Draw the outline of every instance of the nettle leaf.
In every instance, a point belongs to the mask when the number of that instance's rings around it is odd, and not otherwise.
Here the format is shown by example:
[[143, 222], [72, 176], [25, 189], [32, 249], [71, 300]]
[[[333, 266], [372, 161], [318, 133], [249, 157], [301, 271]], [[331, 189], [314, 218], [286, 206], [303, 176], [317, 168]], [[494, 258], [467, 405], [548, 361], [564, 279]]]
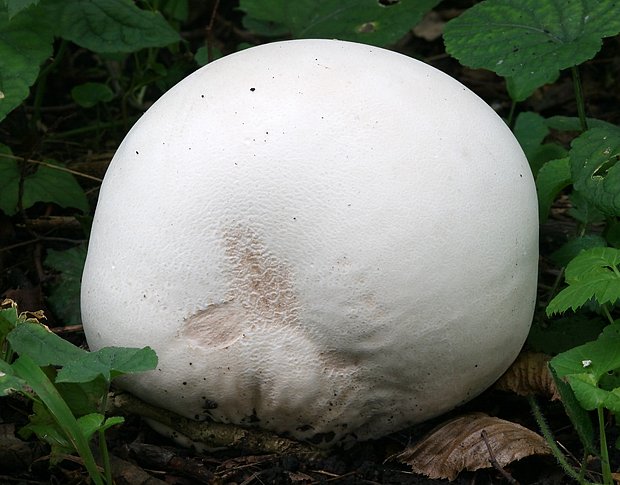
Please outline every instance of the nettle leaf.
[[70, 362], [81, 358], [88, 353], [84, 350], [79, 348], [50, 331], [43, 325], [35, 323], [25, 323], [17, 326], [9, 335], [8, 339], [12, 347], [18, 354], [29, 356], [38, 366], [59, 365], [65, 365]]
[[329, 0], [241, 0], [239, 8], [247, 14], [243, 20], [244, 26], [260, 35], [271, 36], [290, 35], [295, 38], [334, 38], [384, 46], [395, 42], [401, 38], [422, 19], [423, 15], [438, 4], [440, 0], [403, 0], [385, 5], [376, 0], [343, 0], [336, 2]]
[[527, 158], [534, 176], [536, 177], [541, 167], [548, 161], [566, 157], [567, 151], [562, 147], [555, 143], [543, 143], [545, 139], [550, 132], [550, 129], [545, 118], [538, 114], [533, 112], [522, 112], [516, 117], [514, 128], [514, 134], [521, 146]]
[[80, 303], [80, 283], [87, 252], [86, 246], [82, 245], [64, 251], [48, 250], [44, 264], [60, 273], [52, 284], [48, 296], [48, 301], [54, 312], [58, 317], [62, 319], [65, 325], [72, 324], [78, 324], [81, 322]]
[[[84, 191], [72, 174], [52, 167], [40, 165], [34, 173], [25, 176], [22, 203], [24, 208], [32, 207], [36, 202], [47, 202], [54, 203], [62, 207], [76, 208], [86, 213], [89, 209], [88, 201]], [[19, 164], [14, 160], [0, 156], [0, 208], [8, 215], [12, 215], [18, 212], [18, 200], [20, 173]], [[61, 164], [51, 161], [47, 161], [53, 165], [62, 168]]]
[[571, 170], [575, 188], [589, 201], [604, 214], [613, 216], [620, 215], [620, 166], [618, 162], [620, 158], [620, 127], [596, 127], [588, 130], [573, 141], [569, 155], [571, 162]]
[[120, 375], [129, 373], [149, 371], [155, 368], [157, 364], [157, 357], [155, 353], [149, 346], [141, 349], [133, 348], [105, 347], [95, 352], [91, 352], [84, 355], [77, 361], [67, 363], [58, 373], [56, 382], [88, 382], [101, 375], [108, 381]]
[[469, 67], [488, 69], [503, 77], [510, 78], [519, 86], [518, 90], [519, 98], [554, 79], [560, 70], [577, 65], [592, 58], [601, 48], [602, 38], [616, 35], [620, 30], [620, 2], [593, 0], [487, 0], [472, 7], [446, 25], [444, 36], [447, 52]]
[[607, 391], [598, 387], [594, 381], [592, 375], [588, 374], [576, 374], [567, 377], [568, 382], [580, 403], [585, 409], [590, 411], [602, 407], [615, 412], [620, 412], [620, 389], [615, 389], [611, 391]]
[[568, 158], [563, 158], [555, 160], [550, 160], [543, 165], [538, 172], [536, 178], [536, 186], [539, 204], [539, 217], [541, 222], [546, 221], [553, 202], [559, 193], [572, 183], [570, 167], [570, 162]]
[[138, 8], [132, 0], [49, 0], [45, 3], [48, 15], [53, 15], [56, 21], [58, 35], [79, 45], [95, 52], [102, 53], [132, 52], [149, 47], [163, 47], [180, 41], [180, 36], [166, 21], [158, 12], [149, 11]]
[[569, 286], [561, 291], [549, 304], [546, 310], [548, 316], [571, 309], [575, 311], [593, 298], [600, 304], [615, 303], [620, 297], [620, 272], [618, 268], [620, 261], [620, 249], [605, 247], [597, 247], [582, 252], [566, 266], [565, 279]]
[[48, 19], [32, 8], [24, 11], [10, 19], [10, 12], [0, 12], [0, 120], [4, 119], [8, 113], [18, 106], [28, 97], [30, 88], [38, 77], [40, 65], [52, 55], [53, 37], [53, 30]]

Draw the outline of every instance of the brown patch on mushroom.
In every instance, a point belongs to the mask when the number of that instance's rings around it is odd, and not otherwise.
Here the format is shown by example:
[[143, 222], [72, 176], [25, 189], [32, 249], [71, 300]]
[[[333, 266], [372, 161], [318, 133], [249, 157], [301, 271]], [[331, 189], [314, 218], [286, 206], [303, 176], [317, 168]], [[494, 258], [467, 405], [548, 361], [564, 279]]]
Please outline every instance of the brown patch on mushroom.
[[233, 272], [230, 293], [230, 299], [240, 304], [247, 313], [251, 321], [259, 323], [267, 323], [282, 326], [289, 326], [298, 324], [298, 310], [299, 304], [291, 280], [291, 272], [288, 266], [269, 251], [253, 229], [240, 227], [225, 230], [224, 237], [225, 250], [229, 265]]
[[230, 283], [230, 290], [224, 302], [211, 305], [186, 318], [185, 322], [179, 333], [180, 337], [192, 339], [198, 343], [216, 348], [228, 347], [244, 336], [244, 332], [268, 325], [272, 327], [290, 326], [298, 324], [298, 301], [291, 282], [290, 268], [270, 252], [255, 232], [249, 228], [237, 227], [224, 231], [224, 244]]

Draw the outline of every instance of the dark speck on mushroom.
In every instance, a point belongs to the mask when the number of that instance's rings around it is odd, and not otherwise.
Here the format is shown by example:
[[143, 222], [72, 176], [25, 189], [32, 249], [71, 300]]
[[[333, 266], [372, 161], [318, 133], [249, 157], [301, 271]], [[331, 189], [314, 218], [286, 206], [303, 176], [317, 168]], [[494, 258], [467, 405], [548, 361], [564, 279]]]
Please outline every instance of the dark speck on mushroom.
[[254, 87], [253, 87], [249, 89], [251, 90], [249, 91], [253, 92], [257, 89]]

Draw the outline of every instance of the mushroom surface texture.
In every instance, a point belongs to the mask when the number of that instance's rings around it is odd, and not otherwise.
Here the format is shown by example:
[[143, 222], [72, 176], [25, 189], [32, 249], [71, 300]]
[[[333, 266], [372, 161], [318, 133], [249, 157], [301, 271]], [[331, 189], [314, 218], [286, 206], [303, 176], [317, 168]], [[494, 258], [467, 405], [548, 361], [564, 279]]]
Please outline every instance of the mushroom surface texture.
[[257, 46], [225, 57], [197, 70], [161, 97], [135, 124], [116, 152], [101, 188], [82, 284], [83, 324], [91, 350], [107, 346], [152, 346], [160, 357], [157, 370], [121, 380], [121, 385], [146, 401], [193, 419], [252, 425], [325, 446], [341, 441], [373, 439], [445, 412], [481, 393], [507, 369], [522, 347], [532, 320], [536, 289], [538, 249], [537, 199], [532, 175], [521, 148], [501, 118], [477, 96], [451, 77], [417, 60], [373, 46], [333, 40], [294, 40]]

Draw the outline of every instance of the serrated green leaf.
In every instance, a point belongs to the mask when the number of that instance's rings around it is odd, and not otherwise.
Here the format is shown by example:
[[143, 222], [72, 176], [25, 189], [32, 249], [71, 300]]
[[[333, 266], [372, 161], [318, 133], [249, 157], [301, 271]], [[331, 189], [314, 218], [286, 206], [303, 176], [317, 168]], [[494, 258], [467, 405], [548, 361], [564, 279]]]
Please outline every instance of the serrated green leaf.
[[575, 311], [593, 297], [599, 304], [614, 303], [620, 298], [620, 272], [617, 267], [620, 262], [620, 250], [613, 248], [604, 248], [598, 247], [584, 251], [569, 263], [565, 272], [565, 278], [569, 286], [561, 291], [549, 304], [546, 310], [548, 316], [571, 309]]
[[157, 364], [157, 357], [155, 353], [149, 346], [141, 349], [133, 348], [105, 347], [95, 352], [91, 352], [84, 355], [78, 361], [68, 362], [58, 373], [56, 382], [88, 382], [101, 375], [108, 381], [120, 375], [129, 373], [149, 371], [155, 368]]
[[51, 285], [48, 295], [48, 300], [51, 307], [57, 317], [61, 319], [65, 325], [74, 324], [79, 324], [81, 321], [80, 302], [80, 291], [81, 277], [86, 257], [87, 251], [85, 246], [81, 245], [64, 251], [49, 250], [44, 262], [44, 264], [60, 273]]
[[[87, 197], [73, 175], [61, 170], [46, 166], [39, 166], [33, 174], [26, 175], [24, 182], [24, 190], [22, 202], [24, 208], [28, 208], [39, 202], [47, 202], [54, 203], [62, 207], [67, 207], [79, 209], [84, 212], [89, 212], [89, 207]], [[0, 156], [0, 208], [8, 215], [12, 215], [18, 212], [18, 200], [20, 173], [19, 165], [16, 161]], [[48, 161], [52, 165], [63, 167], [58, 162]]]
[[86, 108], [89, 108], [94, 106], [101, 102], [107, 102], [113, 99], [114, 94], [108, 86], [102, 83], [89, 82], [87, 83], [81, 84], [72, 88], [71, 95], [74, 100], [79, 105]]
[[49, 0], [45, 3], [49, 15], [54, 15], [57, 27], [57, 35], [95, 52], [101, 53], [132, 52], [149, 47], [163, 47], [180, 41], [179, 35], [166, 21], [159, 13], [140, 9], [132, 0]]
[[44, 16], [39, 15], [35, 8], [24, 11], [10, 20], [8, 12], [0, 12], [0, 121], [5, 118], [8, 113], [18, 106], [28, 97], [30, 88], [38, 77], [40, 65], [52, 55], [53, 33], [52, 27]]
[[596, 127], [588, 130], [573, 141], [569, 155], [571, 162], [571, 170], [575, 188], [598, 209], [605, 214], [611, 216], [620, 215], [620, 165], [618, 161], [620, 157], [620, 127]]
[[322, 38], [347, 40], [382, 46], [394, 43], [402, 37], [422, 19], [423, 15], [439, 3], [439, 0], [401, 0], [390, 5], [384, 5], [376, 0], [342, 0], [338, 2], [326, 0], [241, 0], [239, 8], [246, 13], [243, 21], [246, 28], [261, 35], [276, 36], [290, 35], [294, 38]]
[[41, 324], [31, 323], [24, 323], [16, 327], [8, 336], [8, 340], [15, 351], [21, 355], [28, 355], [38, 366], [59, 365], [65, 365], [74, 360], [82, 358], [88, 353], [53, 333]]
[[518, 84], [520, 94], [530, 93], [553, 78], [559, 70], [577, 65], [592, 58], [599, 50], [602, 44], [602, 38], [616, 35], [620, 30], [620, 2], [589, 0], [486, 0], [472, 7], [446, 25], [444, 36], [447, 52], [469, 67], [488, 69], [504, 77], [511, 78]]
[[571, 184], [570, 162], [568, 158], [561, 158], [563, 159], [552, 160], [545, 163], [540, 169], [536, 177], [536, 186], [539, 204], [539, 217], [541, 222], [546, 221], [553, 202], [557, 196], [563, 189]]

